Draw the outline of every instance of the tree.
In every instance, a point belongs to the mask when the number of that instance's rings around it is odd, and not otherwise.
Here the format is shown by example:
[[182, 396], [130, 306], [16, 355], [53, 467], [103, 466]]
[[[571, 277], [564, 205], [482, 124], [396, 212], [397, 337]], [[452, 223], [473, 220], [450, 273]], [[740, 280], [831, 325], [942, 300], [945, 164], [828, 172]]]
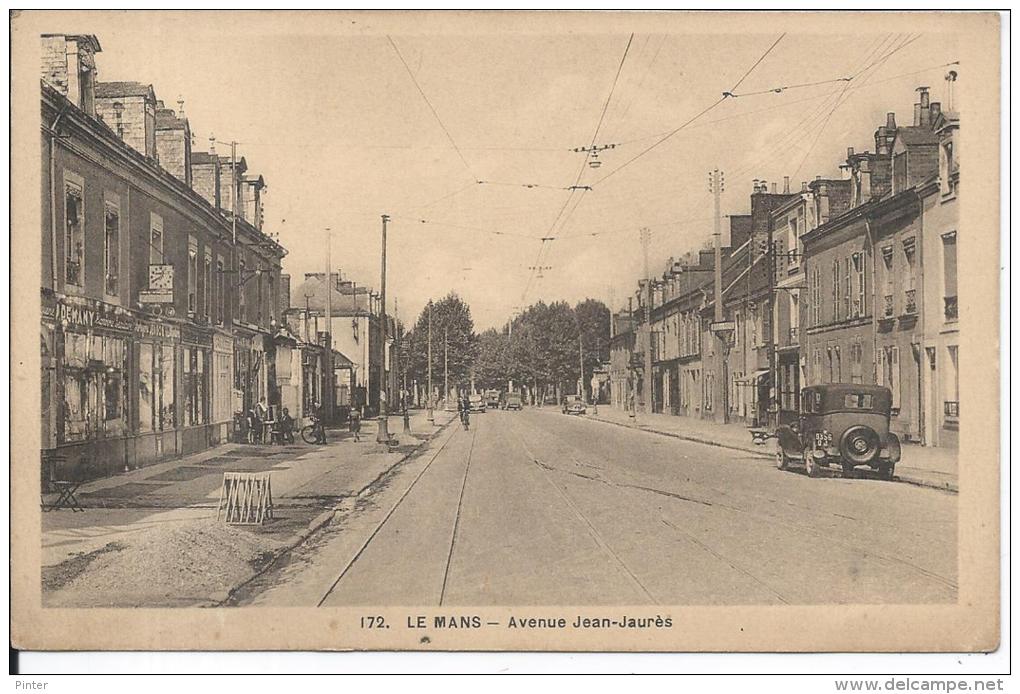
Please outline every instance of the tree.
[[[457, 295], [452, 292], [439, 301], [432, 303], [432, 367], [433, 385], [441, 391], [444, 373], [444, 344], [447, 348], [449, 375], [449, 384], [451, 388], [467, 383], [477, 355], [477, 340], [469, 306]], [[409, 363], [409, 376], [423, 385], [427, 383], [428, 359], [429, 307], [425, 306], [408, 337]]]
[[584, 357], [585, 380], [584, 387], [588, 388], [588, 383], [595, 368], [608, 361], [609, 355], [610, 321], [610, 310], [605, 304], [595, 299], [586, 299], [575, 306], [574, 312], [580, 327], [581, 341], [583, 345]]
[[511, 378], [510, 347], [508, 335], [491, 328], [478, 335], [478, 350], [474, 368], [476, 383], [482, 389], [500, 388], [505, 386], [508, 378]]

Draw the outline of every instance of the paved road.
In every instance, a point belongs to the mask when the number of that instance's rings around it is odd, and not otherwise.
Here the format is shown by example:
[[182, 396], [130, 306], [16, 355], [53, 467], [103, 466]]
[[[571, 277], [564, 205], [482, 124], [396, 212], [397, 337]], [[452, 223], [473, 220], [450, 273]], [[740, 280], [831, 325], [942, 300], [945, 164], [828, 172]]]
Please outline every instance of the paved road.
[[721, 449], [545, 411], [526, 410], [520, 413], [493, 411], [472, 417], [472, 430], [452, 429], [367, 503], [302, 553], [299, 560], [266, 577], [256, 603], [341, 605], [523, 605], [901, 603], [956, 601], [956, 496], [937, 491], [875, 480], [811, 479], [795, 472], [781, 472], [769, 461]]

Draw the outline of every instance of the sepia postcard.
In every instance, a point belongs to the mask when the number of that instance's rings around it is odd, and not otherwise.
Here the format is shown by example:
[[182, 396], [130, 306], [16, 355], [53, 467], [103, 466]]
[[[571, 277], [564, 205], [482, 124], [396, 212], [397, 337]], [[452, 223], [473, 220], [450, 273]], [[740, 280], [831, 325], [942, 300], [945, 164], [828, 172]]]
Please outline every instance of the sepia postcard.
[[24, 11], [11, 14], [12, 377], [11, 463], [12, 645], [37, 650], [994, 651], [1000, 642], [999, 249], [1000, 16], [989, 12], [598, 12]]

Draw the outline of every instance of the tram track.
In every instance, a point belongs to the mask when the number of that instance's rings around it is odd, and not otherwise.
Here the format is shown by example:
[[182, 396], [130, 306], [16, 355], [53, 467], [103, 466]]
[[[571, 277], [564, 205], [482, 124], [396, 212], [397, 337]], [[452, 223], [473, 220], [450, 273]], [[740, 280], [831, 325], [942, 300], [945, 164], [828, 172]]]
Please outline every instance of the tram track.
[[[451, 432], [418, 473], [382, 519], [376, 525], [363, 543], [341, 570], [316, 603], [316, 607], [322, 607], [333, 594], [357, 564], [376, 537], [399, 508], [415, 489], [460, 430], [456, 425]], [[476, 428], [472, 430], [472, 436], [455, 517], [454, 527], [451, 533], [450, 546], [447, 557], [440, 597], [440, 605], [445, 594], [450, 565], [452, 561], [463, 500], [475, 440], [477, 436], [477, 422]]]
[[[671, 490], [650, 486], [618, 482], [604, 475], [590, 476], [551, 465], [530, 453], [530, 449], [524, 447], [537, 466], [548, 475], [555, 472], [621, 489], [664, 496], [680, 503], [692, 503], [767, 522], [793, 532], [823, 541], [890, 567], [898, 567], [956, 592], [959, 587], [957, 581], [936, 571], [931, 570], [903, 558], [884, 554], [856, 543], [846, 541], [829, 533], [815, 528], [809, 523], [799, 523], [781, 518], [774, 514], [743, 508], [723, 499], [732, 496], [729, 492], [709, 485], [697, 483], [707, 494], [707, 498], [699, 498], [693, 494], [679, 494]], [[789, 600], [779, 592], [737, 565], [729, 559], [682, 530], [675, 524], [663, 518], [662, 523], [714, 556], [763, 586], [783, 603]], [[569, 457], [576, 463], [580, 462], [578, 456], [590, 457], [588, 452], [576, 445], [558, 437], [556, 443], [569, 451]], [[849, 518], [831, 511], [798, 504], [789, 504], [795, 508], [820, 517], [831, 516], [845, 520]], [[778, 500], [767, 495], [753, 494], [755, 501], [778, 502]], [[514, 431], [515, 436], [524, 443], [519, 432]], [[879, 521], [878, 526], [893, 527]], [[553, 435], [544, 430], [545, 435]]]

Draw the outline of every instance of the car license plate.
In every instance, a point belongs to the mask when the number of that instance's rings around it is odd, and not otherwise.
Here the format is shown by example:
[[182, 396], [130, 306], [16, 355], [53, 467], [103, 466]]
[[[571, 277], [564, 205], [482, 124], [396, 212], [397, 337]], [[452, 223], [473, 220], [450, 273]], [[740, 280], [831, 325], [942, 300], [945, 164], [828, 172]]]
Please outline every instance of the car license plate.
[[832, 437], [831, 433], [822, 431], [824, 432], [817, 432], [814, 434], [815, 446], [819, 448], [827, 448], [831, 446], [832, 442]]

